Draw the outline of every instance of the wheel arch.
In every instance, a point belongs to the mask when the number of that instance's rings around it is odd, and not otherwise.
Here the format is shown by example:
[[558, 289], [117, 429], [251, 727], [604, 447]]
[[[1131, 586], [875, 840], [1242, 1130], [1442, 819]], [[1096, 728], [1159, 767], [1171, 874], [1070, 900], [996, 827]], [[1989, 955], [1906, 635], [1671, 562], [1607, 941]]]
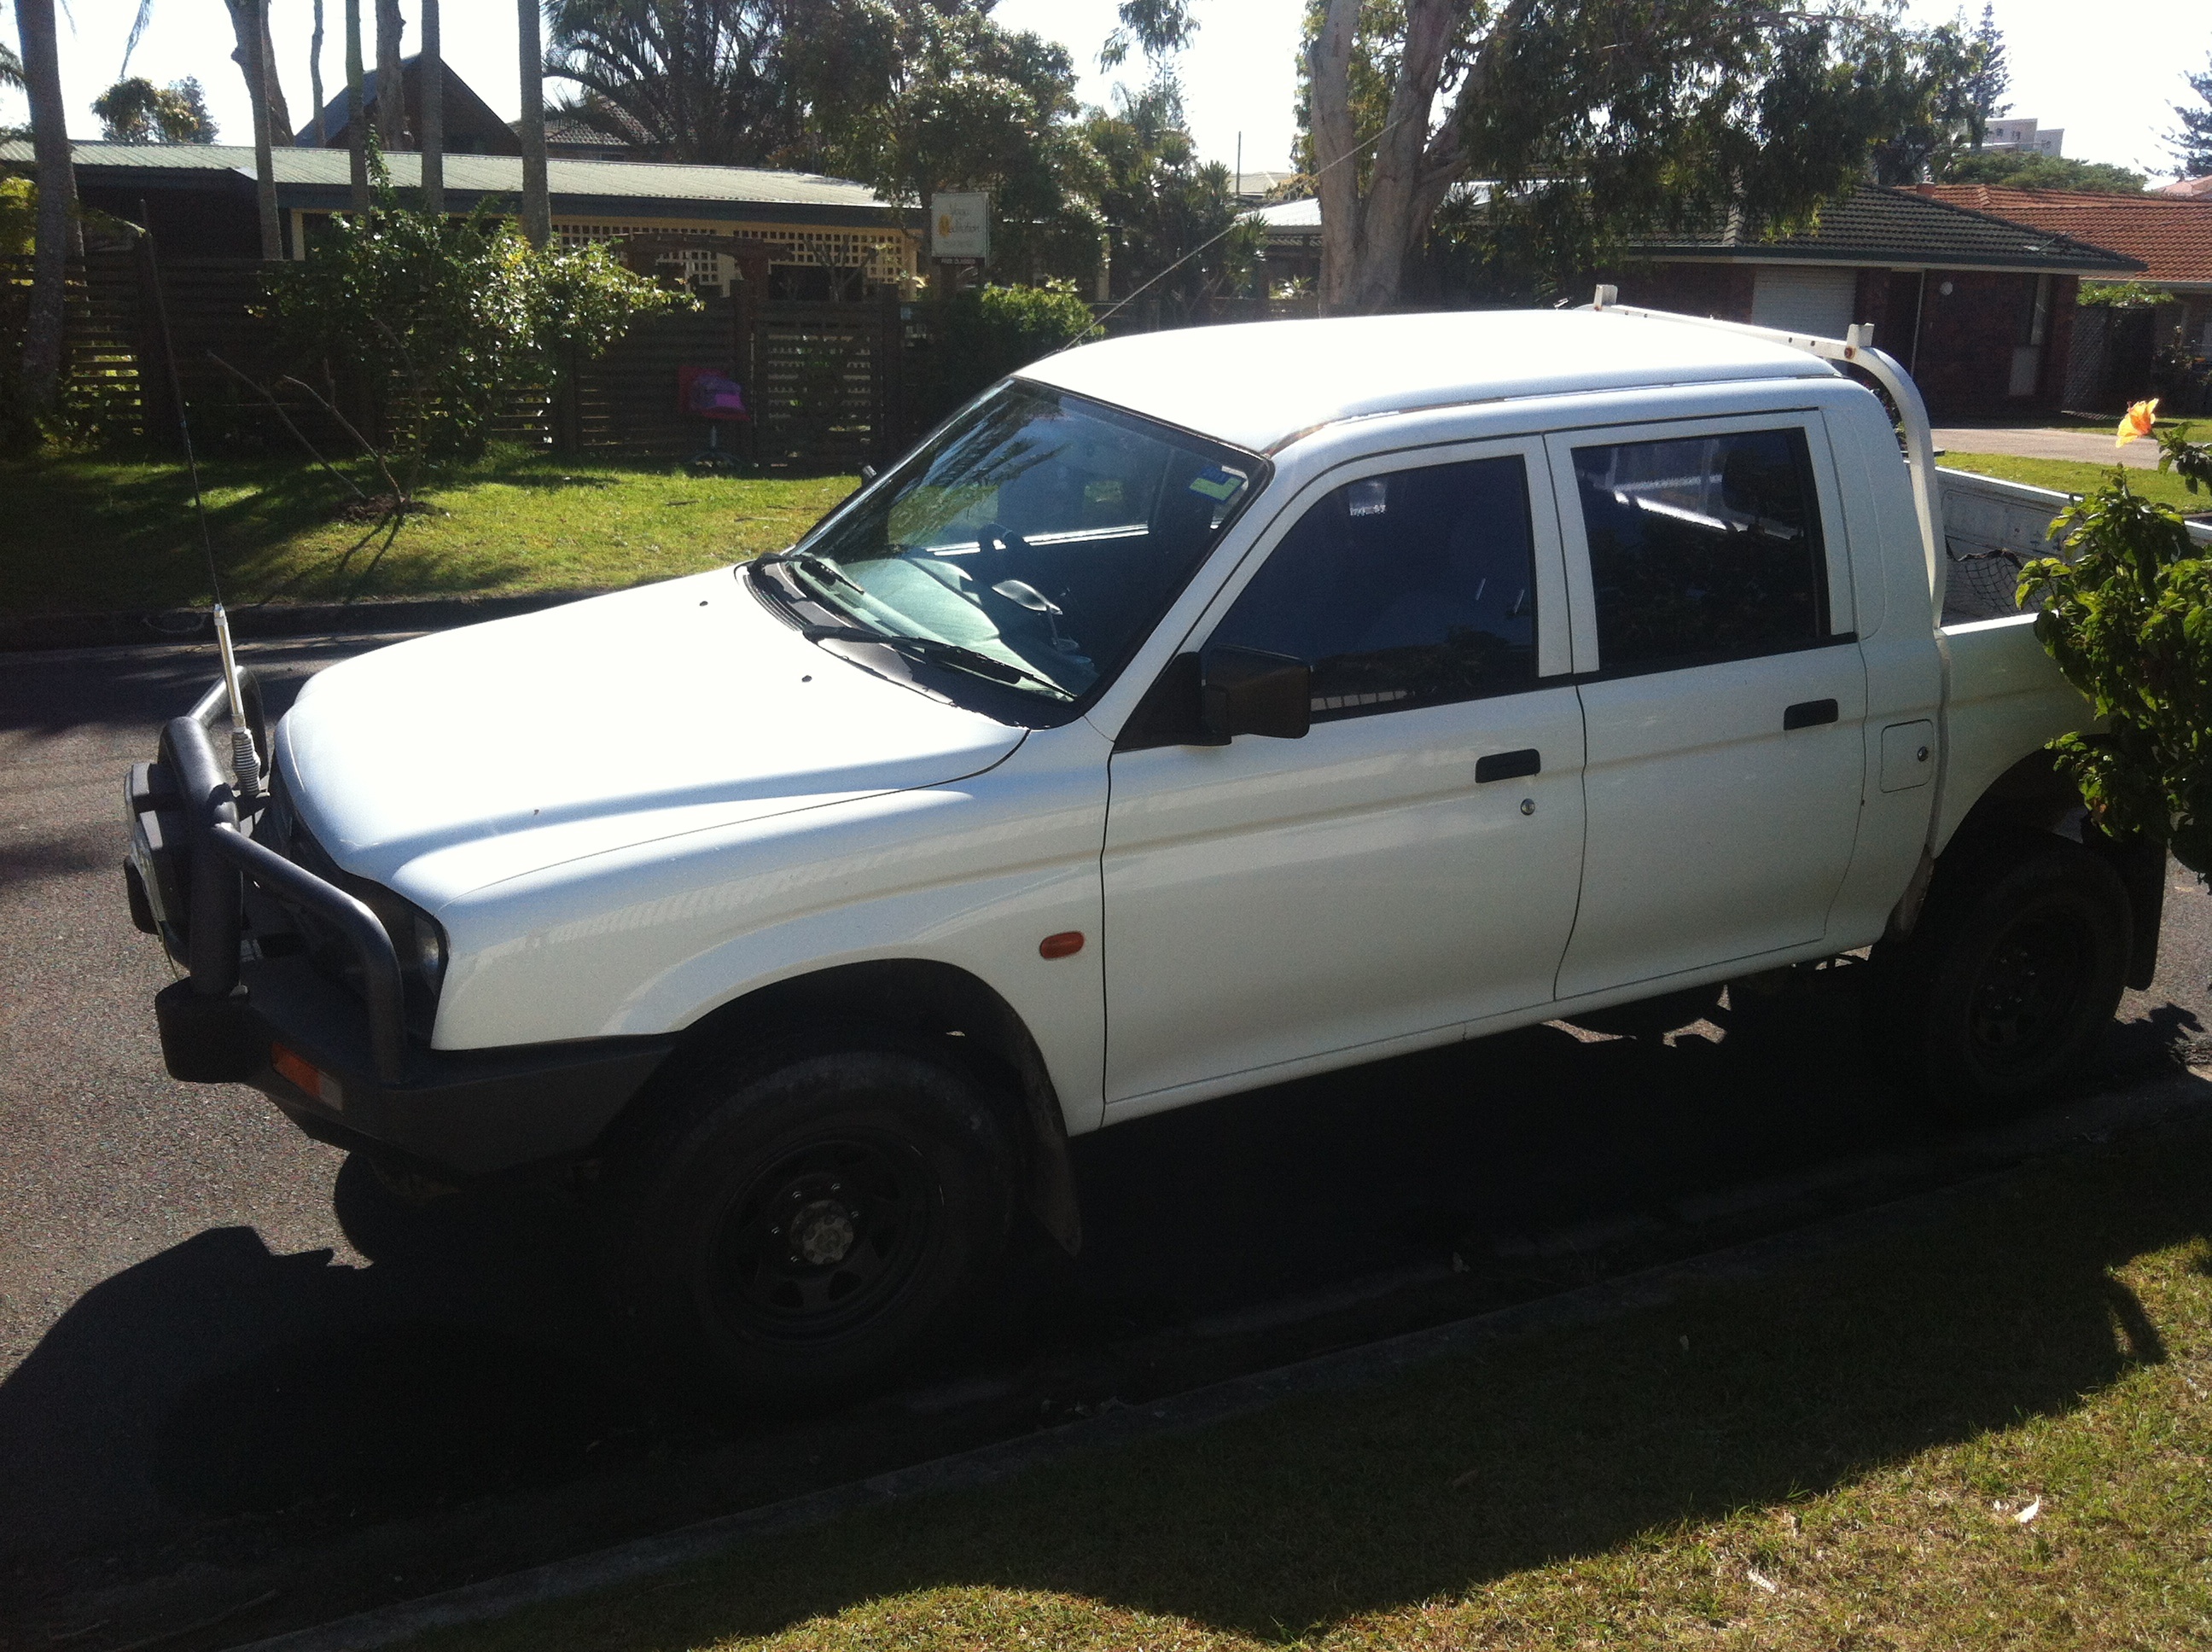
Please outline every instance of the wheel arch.
[[2110, 864], [2127, 895], [2132, 939], [2125, 983], [2137, 990], [2148, 987], [2155, 975], [2165, 886], [2166, 846], [2140, 835], [2120, 838], [2107, 835], [2079, 814], [2085, 804], [2076, 783], [2059, 767], [2054, 752], [2039, 746], [1998, 774], [1973, 802], [1936, 858], [1936, 867], [1984, 851], [1997, 842], [2032, 833], [2075, 839], [2069, 823], [2079, 819], [2079, 842]]
[[737, 1053], [767, 1048], [831, 1024], [862, 1022], [902, 1032], [975, 1077], [995, 1103], [1020, 1158], [1021, 1198], [1041, 1224], [1072, 1255], [1081, 1247], [1081, 1224], [1061, 1105], [1039, 1047], [1019, 1015], [995, 989], [967, 969], [933, 959], [886, 959], [844, 963], [769, 983], [714, 1009], [684, 1030], [675, 1048], [603, 1137], [603, 1147], [614, 1149], [654, 1116], [664, 1100], [712, 1064]]

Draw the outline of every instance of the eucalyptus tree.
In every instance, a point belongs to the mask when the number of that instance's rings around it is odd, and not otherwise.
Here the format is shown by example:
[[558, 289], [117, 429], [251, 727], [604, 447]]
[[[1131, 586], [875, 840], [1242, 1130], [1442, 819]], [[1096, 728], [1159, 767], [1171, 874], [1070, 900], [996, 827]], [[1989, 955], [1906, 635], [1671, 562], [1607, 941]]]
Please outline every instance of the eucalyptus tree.
[[398, 0], [376, 0], [374, 15], [377, 83], [375, 128], [380, 145], [386, 154], [407, 147], [409, 136], [402, 54], [404, 21]]
[[371, 181], [368, 164], [368, 137], [361, 0], [345, 0], [347, 96], [347, 133], [349, 164], [349, 196], [351, 209], [357, 216], [368, 213], [372, 202]]
[[519, 131], [522, 155], [522, 226], [526, 237], [534, 246], [544, 247], [552, 239], [544, 117], [544, 79], [546, 65], [541, 37], [540, 0], [517, 0], [520, 104]]
[[38, 199], [32, 283], [20, 372], [22, 405], [33, 418], [50, 413], [58, 404], [63, 355], [67, 258], [82, 252], [58, 58], [54, 0], [15, 0], [21, 76], [30, 110]]
[[[255, 156], [256, 199], [262, 258], [271, 260], [282, 258], [282, 233], [276, 192], [272, 150], [276, 141], [277, 122], [286, 119], [280, 91], [275, 91], [276, 77], [268, 23], [268, 0], [225, 0], [239, 45], [236, 54], [246, 81]], [[142, 0], [141, 16], [147, 11], [150, 0]], [[283, 139], [289, 145], [291, 137], [288, 131]]]
[[417, 137], [421, 156], [421, 186], [423, 210], [434, 216], [441, 216], [445, 210], [444, 192], [443, 66], [440, 0], [421, 0], [422, 44], [420, 62], [420, 129]]
[[[1867, 171], [1874, 145], [1918, 108], [1914, 40], [1879, 0], [1309, 0], [1303, 72], [1309, 168], [1322, 204], [1322, 307], [1334, 313], [1370, 311], [1395, 301], [1407, 261], [1458, 185], [1477, 179], [1489, 185], [1485, 219], [1491, 230], [1540, 246], [1556, 269], [1578, 268], [1636, 229], [1735, 218], [1771, 231], [1803, 224]], [[1127, 0], [1122, 22], [1146, 46], [1194, 15], [1194, 0]]]
[[325, 38], [325, 0], [313, 0], [313, 23], [309, 52], [310, 82], [313, 109], [310, 125], [312, 146], [321, 148], [325, 144], [328, 136], [325, 114], [325, 106], [322, 71], [322, 57]]

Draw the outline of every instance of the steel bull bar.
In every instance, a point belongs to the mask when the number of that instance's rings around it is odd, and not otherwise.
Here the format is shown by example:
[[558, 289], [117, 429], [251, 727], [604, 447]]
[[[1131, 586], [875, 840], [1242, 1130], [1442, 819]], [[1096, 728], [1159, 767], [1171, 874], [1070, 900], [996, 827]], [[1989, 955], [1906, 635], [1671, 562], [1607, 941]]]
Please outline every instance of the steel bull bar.
[[[184, 863], [161, 882], [181, 898], [158, 927], [186, 976], [155, 995], [165, 1060], [173, 1077], [192, 1082], [244, 1082], [263, 1090], [309, 1134], [344, 1148], [373, 1150], [452, 1179], [586, 1153], [673, 1046], [672, 1038], [604, 1038], [499, 1050], [438, 1052], [407, 1033], [404, 977], [392, 936], [368, 903], [252, 838], [214, 732], [228, 717], [228, 690], [220, 680], [186, 713], [165, 725], [159, 750], [167, 783], [159, 800]], [[255, 957], [242, 944], [249, 883], [278, 902], [313, 914], [343, 938], [358, 970], [358, 996], [325, 977], [304, 955]], [[240, 687], [258, 750], [270, 753], [259, 683], [241, 669]], [[133, 808], [147, 812], [155, 802], [133, 795]]]

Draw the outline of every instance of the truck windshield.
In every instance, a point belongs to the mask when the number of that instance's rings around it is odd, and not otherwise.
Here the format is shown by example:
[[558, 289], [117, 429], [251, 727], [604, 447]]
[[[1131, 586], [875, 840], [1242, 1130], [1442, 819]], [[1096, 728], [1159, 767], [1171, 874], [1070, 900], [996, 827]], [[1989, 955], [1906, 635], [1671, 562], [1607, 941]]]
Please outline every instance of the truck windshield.
[[952, 677], [1070, 706], [1112, 674], [1137, 646], [1251, 491], [1264, 463], [1254, 456], [1049, 387], [1012, 380], [969, 406], [873, 488], [776, 558], [817, 605], [838, 616], [837, 639], [869, 634]]

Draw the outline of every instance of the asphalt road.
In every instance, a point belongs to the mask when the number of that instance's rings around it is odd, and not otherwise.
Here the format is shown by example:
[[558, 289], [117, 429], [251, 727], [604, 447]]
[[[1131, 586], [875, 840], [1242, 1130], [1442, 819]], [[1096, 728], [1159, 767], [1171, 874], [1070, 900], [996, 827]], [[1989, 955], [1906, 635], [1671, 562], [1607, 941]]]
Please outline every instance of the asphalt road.
[[[204, 647], [0, 656], [0, 1623], [82, 1624], [152, 1579], [286, 1577], [311, 1551], [318, 1583], [289, 1578], [287, 1622], [561, 1553], [1025, 1427], [1037, 1420], [1519, 1298], [1741, 1230], [1744, 1188], [1790, 1181], [1789, 1210], [1875, 1197], [1964, 1173], [1973, 1156], [1869, 1077], [1858, 1048], [1851, 969], [1813, 970], [1757, 1023], [1722, 1015], [1668, 1041], [1589, 1042], [1556, 1027], [1384, 1064], [1143, 1121], [1076, 1144], [1089, 1242], [1078, 1262], [1034, 1255], [1008, 1283], [1006, 1311], [961, 1346], [941, 1350], [901, 1395], [830, 1418], [729, 1417], [630, 1371], [593, 1306], [586, 1223], [565, 1193], [527, 1189], [401, 1209], [340, 1153], [304, 1139], [251, 1090], [175, 1084], [163, 1075], [149, 1001], [169, 974], [157, 945], [131, 926], [120, 893], [120, 776], [212, 675]], [[2175, 871], [2159, 982], [2127, 1000], [2105, 1081], [2124, 1088], [2212, 1055], [2212, 902]], [[293, 683], [363, 641], [255, 646], [252, 659]], [[119, 1643], [120, 1629], [76, 1643], [85, 1652]]]
[[2116, 446], [2114, 429], [2053, 428], [2041, 426], [2014, 427], [1960, 427], [1935, 429], [1931, 434], [1937, 452], [1961, 455], [1984, 454], [2067, 460], [2143, 470], [2156, 470], [2160, 451], [2154, 440], [2139, 440], [2124, 447]]

